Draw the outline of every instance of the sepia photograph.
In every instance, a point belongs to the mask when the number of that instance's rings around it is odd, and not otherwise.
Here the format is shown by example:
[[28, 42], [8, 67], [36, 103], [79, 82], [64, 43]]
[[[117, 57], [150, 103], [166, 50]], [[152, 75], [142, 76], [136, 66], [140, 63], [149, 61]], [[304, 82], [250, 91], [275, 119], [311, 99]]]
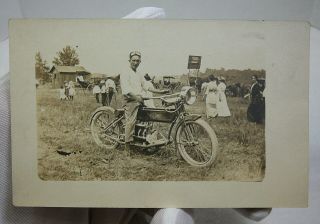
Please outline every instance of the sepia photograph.
[[143, 20], [67, 19], [21, 20], [10, 21], [10, 88], [13, 203], [18, 206], [155, 208], [168, 207], [192, 208], [231, 207], [289, 207], [306, 206], [308, 201], [308, 120], [309, 24], [296, 22], [233, 21], [179, 20]]
[[[266, 170], [265, 136], [265, 91], [267, 71], [265, 69], [265, 35], [259, 31], [243, 32], [239, 29], [226, 29], [208, 36], [204, 31], [210, 27], [194, 26], [192, 33], [187, 26], [169, 26], [160, 33], [157, 29], [163, 24], [155, 24], [156, 28], [133, 25], [130, 35], [120, 28], [109, 29], [102, 36], [98, 33], [91, 34], [97, 38], [94, 44], [88, 44], [91, 40], [87, 32], [71, 33], [67, 41], [53, 40], [49, 36], [43, 35], [43, 42], [35, 53], [35, 67], [38, 146], [38, 175], [43, 180], [59, 181], [66, 180], [183, 181], [262, 181]], [[55, 34], [59, 37], [61, 29]]]

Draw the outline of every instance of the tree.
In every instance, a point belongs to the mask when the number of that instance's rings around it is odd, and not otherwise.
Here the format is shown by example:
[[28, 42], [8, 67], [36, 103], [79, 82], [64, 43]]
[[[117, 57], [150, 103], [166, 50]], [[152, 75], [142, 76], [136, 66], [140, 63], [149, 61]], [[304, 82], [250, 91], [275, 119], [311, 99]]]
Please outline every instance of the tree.
[[49, 70], [49, 66], [47, 64], [46, 60], [43, 60], [41, 55], [40, 52], [37, 52], [35, 56], [35, 67], [36, 79], [42, 79], [44, 81], [49, 81], [49, 76], [48, 72]]
[[57, 52], [57, 57], [54, 57], [54, 59], [52, 63], [55, 65], [72, 66], [78, 65], [80, 62], [78, 55], [76, 52], [76, 49], [68, 45], [64, 49], [63, 47], [62, 51]]
[[37, 52], [35, 56], [35, 61], [36, 61], [35, 65], [36, 67], [40, 67], [43, 63], [42, 58], [40, 52]]

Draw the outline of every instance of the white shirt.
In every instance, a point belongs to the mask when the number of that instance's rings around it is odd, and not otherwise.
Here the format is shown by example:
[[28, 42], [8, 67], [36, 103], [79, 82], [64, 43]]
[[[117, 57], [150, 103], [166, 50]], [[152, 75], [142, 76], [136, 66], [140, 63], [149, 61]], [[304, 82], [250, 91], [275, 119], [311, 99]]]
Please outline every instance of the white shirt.
[[100, 92], [102, 93], [106, 93], [107, 92], [106, 89], [105, 82], [101, 87]]
[[130, 68], [132, 67], [129, 67], [120, 74], [120, 83], [123, 96], [124, 95], [131, 93], [137, 95], [142, 95], [143, 91], [143, 88], [142, 88], [144, 81], [144, 77], [140, 74], [138, 70], [135, 72]]
[[216, 81], [210, 81], [207, 86], [206, 89], [206, 94], [212, 93], [216, 93], [217, 89], [217, 85]]
[[110, 91], [109, 90], [109, 88], [113, 88], [114, 90], [115, 91], [116, 91], [116, 87], [115, 82], [111, 79], [107, 79], [105, 83], [106, 88], [106, 92]]
[[222, 82], [220, 83], [219, 84], [217, 88], [219, 92], [225, 92], [226, 88], [226, 85]]
[[93, 89], [93, 94], [100, 93], [101, 91], [100, 87], [97, 85], [95, 85]]

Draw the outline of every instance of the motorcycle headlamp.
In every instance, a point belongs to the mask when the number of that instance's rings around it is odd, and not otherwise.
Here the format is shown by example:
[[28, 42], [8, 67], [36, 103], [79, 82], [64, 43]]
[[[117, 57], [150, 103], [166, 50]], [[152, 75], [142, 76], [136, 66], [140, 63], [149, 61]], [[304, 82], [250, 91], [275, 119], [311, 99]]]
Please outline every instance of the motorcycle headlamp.
[[196, 93], [195, 89], [189, 86], [185, 86], [181, 88], [180, 96], [184, 99], [185, 103], [189, 105], [193, 104], [196, 100]]

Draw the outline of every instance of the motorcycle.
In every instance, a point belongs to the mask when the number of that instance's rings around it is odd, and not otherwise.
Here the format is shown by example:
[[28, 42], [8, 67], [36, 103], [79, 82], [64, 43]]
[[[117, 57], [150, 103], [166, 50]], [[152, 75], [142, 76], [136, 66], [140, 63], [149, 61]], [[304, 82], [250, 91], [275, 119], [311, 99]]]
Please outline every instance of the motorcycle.
[[[192, 105], [196, 100], [196, 92], [191, 86], [186, 86], [181, 88], [181, 92], [169, 95], [165, 95], [157, 97], [152, 97], [152, 99], [160, 99], [164, 108], [150, 108], [140, 105], [137, 116], [137, 121], [135, 125], [134, 140], [131, 144], [144, 149], [159, 148], [174, 143], [178, 156], [183, 158], [188, 163], [193, 166], [201, 167], [210, 166], [215, 160], [219, 152], [218, 141], [215, 132], [209, 124], [197, 114], [191, 114], [186, 111], [185, 105]], [[126, 144], [124, 140], [125, 114], [124, 109], [115, 109], [103, 106], [96, 109], [93, 113], [90, 120], [90, 128], [94, 140], [99, 146], [109, 150], [115, 149], [120, 145]], [[156, 123], [163, 123], [169, 125], [167, 136], [157, 130]]]

